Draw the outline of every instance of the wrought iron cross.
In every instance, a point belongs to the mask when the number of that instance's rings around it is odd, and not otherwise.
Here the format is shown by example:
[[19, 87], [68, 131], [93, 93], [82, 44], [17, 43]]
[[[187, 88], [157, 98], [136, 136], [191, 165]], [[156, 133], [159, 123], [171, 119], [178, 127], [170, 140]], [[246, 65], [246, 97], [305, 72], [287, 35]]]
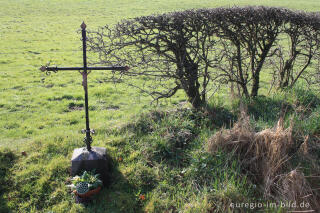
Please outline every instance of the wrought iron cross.
[[40, 70], [47, 73], [61, 71], [74, 71], [74, 70], [78, 71], [82, 74], [83, 80], [82, 84], [84, 89], [85, 95], [85, 107], [86, 123], [86, 127], [85, 131], [86, 135], [84, 139], [84, 141], [87, 147], [88, 152], [89, 151], [91, 150], [91, 146], [92, 140], [91, 133], [94, 133], [94, 131], [90, 130], [89, 120], [88, 99], [88, 90], [87, 77], [91, 70], [106, 70], [121, 71], [125, 71], [129, 70], [129, 67], [125, 66], [121, 66], [101, 67], [89, 67], [87, 66], [86, 45], [86, 24], [83, 22], [80, 27], [81, 27], [82, 31], [83, 56], [83, 67], [53, 67], [41, 66]]

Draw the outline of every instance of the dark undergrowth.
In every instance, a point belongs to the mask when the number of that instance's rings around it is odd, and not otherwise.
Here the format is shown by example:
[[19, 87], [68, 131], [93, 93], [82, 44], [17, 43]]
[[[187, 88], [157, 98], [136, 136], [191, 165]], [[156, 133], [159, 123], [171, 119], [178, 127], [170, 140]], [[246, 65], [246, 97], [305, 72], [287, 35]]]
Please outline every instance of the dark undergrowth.
[[6, 201], [11, 199], [10, 198], [7, 194], [12, 186], [12, 178], [11, 180], [12, 173], [11, 175], [12, 170], [11, 169], [15, 162], [17, 158], [17, 156], [11, 151], [7, 149], [1, 149], [0, 152], [0, 212], [10, 212], [10, 209]]

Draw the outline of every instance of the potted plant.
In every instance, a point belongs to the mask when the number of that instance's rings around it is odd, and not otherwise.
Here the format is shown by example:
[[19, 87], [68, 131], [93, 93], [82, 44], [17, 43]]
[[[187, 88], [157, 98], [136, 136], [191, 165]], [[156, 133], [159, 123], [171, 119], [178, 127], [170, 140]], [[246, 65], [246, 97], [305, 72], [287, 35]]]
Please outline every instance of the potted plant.
[[82, 198], [88, 198], [93, 195], [98, 193], [101, 189], [102, 185], [102, 181], [99, 178], [99, 174], [94, 174], [94, 172], [92, 172], [84, 171], [82, 175], [80, 176], [76, 176], [71, 179], [72, 184], [68, 186], [70, 186], [73, 190], [74, 194]]

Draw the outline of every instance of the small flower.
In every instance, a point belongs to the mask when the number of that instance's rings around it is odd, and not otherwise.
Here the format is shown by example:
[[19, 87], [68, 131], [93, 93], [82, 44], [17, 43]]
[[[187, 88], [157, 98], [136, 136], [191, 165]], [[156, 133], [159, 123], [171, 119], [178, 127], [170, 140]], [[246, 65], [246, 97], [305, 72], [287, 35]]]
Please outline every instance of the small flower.
[[120, 156], [118, 159], [119, 162], [122, 162], [123, 160], [122, 156], [121, 158]]
[[73, 184], [69, 184], [71, 185], [66, 185], [66, 187], [73, 189], [75, 188], [75, 185]]
[[71, 179], [71, 180], [76, 181], [80, 180], [80, 176], [76, 176]]
[[139, 197], [139, 199], [143, 201], [144, 199], [145, 201], [145, 195], [140, 194]]

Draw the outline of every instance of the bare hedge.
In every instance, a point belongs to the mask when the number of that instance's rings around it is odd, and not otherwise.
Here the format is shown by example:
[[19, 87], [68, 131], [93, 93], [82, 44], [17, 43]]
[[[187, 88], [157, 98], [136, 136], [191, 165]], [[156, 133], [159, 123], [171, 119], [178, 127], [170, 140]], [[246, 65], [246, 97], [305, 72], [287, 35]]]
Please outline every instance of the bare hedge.
[[94, 32], [90, 32], [88, 36], [90, 50], [99, 54], [99, 59], [96, 63], [112, 65], [119, 64], [125, 64], [131, 67], [130, 72], [122, 73], [122, 77], [143, 77], [145, 83], [141, 85], [130, 83], [148, 93], [156, 100], [173, 96], [180, 88], [184, 91], [195, 108], [199, 108], [205, 104], [208, 98], [221, 84], [236, 83], [244, 96], [251, 97], [257, 96], [260, 85], [261, 72], [272, 73], [273, 81], [280, 88], [292, 87], [299, 79], [303, 78], [310, 84], [319, 82], [319, 67], [315, 62], [319, 61], [320, 14], [316, 13], [309, 13], [281, 8], [259, 6], [261, 7], [239, 7], [189, 10], [158, 15], [146, 16], [122, 21], [114, 26], [105, 26]]

